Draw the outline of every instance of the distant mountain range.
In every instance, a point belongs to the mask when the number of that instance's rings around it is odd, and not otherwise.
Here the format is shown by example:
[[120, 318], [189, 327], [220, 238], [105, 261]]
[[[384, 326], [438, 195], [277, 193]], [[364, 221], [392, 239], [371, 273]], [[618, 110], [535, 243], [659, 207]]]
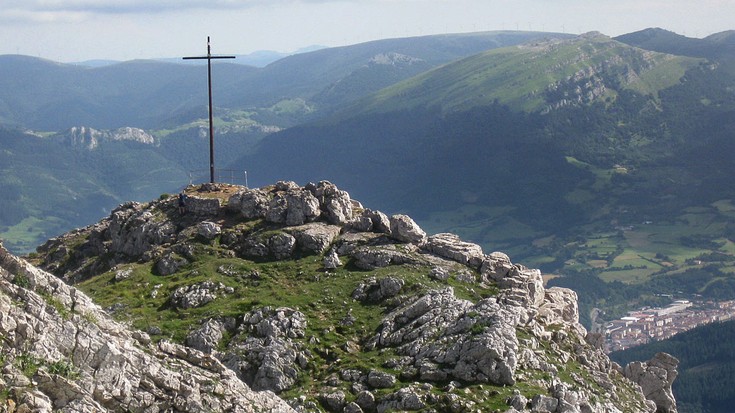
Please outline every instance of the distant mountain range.
[[[262, 68], [269, 64], [288, 56], [296, 54], [305, 53], [327, 48], [326, 46], [315, 45], [302, 48], [290, 53], [267, 50], [260, 50], [247, 54], [239, 54], [235, 55], [236, 60], [233, 60], [232, 63]], [[106, 66], [122, 63], [121, 61], [96, 59], [73, 63], [71, 64], [96, 68]], [[206, 62], [182, 62], [182, 57], [174, 57], [172, 58], [161, 58], [149, 59], [156, 61], [172, 63], [206, 64]]]
[[[199, 66], [153, 61], [133, 61], [93, 68], [74, 65], [67, 65], [25, 56], [0, 55], [0, 123], [38, 130], [57, 131], [76, 126], [110, 129], [127, 126], [154, 129], [180, 124], [202, 117], [206, 110], [206, 70]], [[366, 95], [390, 84], [447, 62], [492, 48], [510, 45], [549, 36], [545, 33], [519, 32], [490, 32], [471, 34], [434, 36], [376, 41], [353, 46], [325, 49], [285, 57], [263, 68], [217, 62], [213, 71], [215, 104], [226, 108], [251, 110], [270, 106], [289, 99], [313, 100], [324, 109], [341, 105], [345, 100]], [[411, 56], [419, 65], [401, 61], [396, 55]], [[348, 95], [340, 99], [331, 99], [335, 94]], [[394, 60], [386, 60], [382, 54], [391, 54]]]
[[676, 55], [719, 59], [723, 58], [732, 59], [735, 54], [735, 30], [731, 30], [713, 34], [702, 39], [690, 38], [659, 28], [650, 28], [644, 30], [616, 37], [615, 40], [644, 49]]

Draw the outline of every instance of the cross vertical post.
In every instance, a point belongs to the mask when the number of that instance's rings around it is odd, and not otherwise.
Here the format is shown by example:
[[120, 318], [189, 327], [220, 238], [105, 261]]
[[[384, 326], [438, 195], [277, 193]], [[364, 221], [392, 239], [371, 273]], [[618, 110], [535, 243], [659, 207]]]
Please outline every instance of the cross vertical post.
[[210, 37], [208, 35], [207, 40], [207, 56], [197, 56], [183, 57], [184, 60], [199, 60], [206, 59], [208, 67], [208, 77], [209, 121], [209, 138], [210, 160], [210, 183], [215, 183], [214, 150], [214, 137], [213, 114], [212, 84], [211, 65], [211, 59], [233, 59], [237, 56], [213, 56], [211, 53]]

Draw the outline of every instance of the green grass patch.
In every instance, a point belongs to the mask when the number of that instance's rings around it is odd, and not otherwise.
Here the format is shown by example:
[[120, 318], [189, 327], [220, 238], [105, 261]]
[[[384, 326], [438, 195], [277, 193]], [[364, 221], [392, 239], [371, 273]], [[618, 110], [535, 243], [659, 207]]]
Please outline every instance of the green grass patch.
[[25, 253], [33, 251], [40, 243], [49, 238], [58, 234], [61, 228], [68, 226], [68, 222], [60, 218], [54, 216], [46, 215], [42, 219], [35, 217], [29, 217], [25, 218], [16, 224], [8, 227], [5, 231], [0, 232], [0, 239], [6, 240], [3, 242], [7, 248], [17, 253]]
[[[152, 264], [130, 264], [85, 281], [78, 286], [103, 307], [110, 308], [119, 307], [116, 317], [131, 321], [136, 328], [146, 330], [154, 326], [162, 329], [162, 335], [181, 342], [191, 329], [197, 327], [200, 321], [212, 317], [235, 317], [262, 306], [294, 308], [308, 315], [310, 334], [336, 344], [361, 340], [377, 328], [384, 312], [381, 306], [362, 304], [349, 298], [358, 285], [370, 276], [379, 278], [393, 276], [405, 280], [405, 294], [417, 294], [433, 288], [443, 288], [448, 284], [428, 278], [430, 267], [392, 266], [368, 272], [343, 267], [326, 273], [322, 269], [321, 256], [307, 256], [300, 259], [260, 263], [234, 258], [219, 258], [215, 249], [207, 253], [207, 246], [196, 261], [186, 266], [178, 273], [167, 276], [154, 275]], [[225, 298], [219, 298], [199, 308], [181, 309], [172, 308], [168, 299], [177, 288], [203, 282], [221, 283], [235, 290]], [[496, 290], [482, 288], [450, 279], [449, 283], [459, 297], [476, 300], [496, 294]], [[328, 334], [322, 332], [335, 329], [334, 320], [341, 320], [349, 313], [360, 321], [353, 327], [341, 327]], [[115, 281], [115, 271], [132, 268], [132, 276], [122, 281]], [[258, 274], [257, 279], [250, 277], [254, 273]]]
[[42, 360], [29, 353], [23, 353], [15, 357], [14, 364], [26, 377], [31, 378], [37, 373], [38, 369], [42, 366], [43, 362]]

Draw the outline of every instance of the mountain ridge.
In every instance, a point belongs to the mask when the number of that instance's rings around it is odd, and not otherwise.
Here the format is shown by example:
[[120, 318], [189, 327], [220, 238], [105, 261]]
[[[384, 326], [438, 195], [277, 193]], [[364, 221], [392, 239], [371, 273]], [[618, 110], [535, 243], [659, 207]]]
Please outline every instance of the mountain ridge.
[[[426, 235], [408, 215], [388, 215], [366, 208], [328, 181], [304, 186], [285, 181], [259, 190], [214, 183], [188, 187], [185, 213], [179, 211], [177, 197], [162, 198], [146, 204], [126, 203], [100, 222], [49, 241], [30, 259], [87, 292], [114, 317], [146, 331], [129, 333], [145, 348], [156, 343], [160, 351], [221, 372], [224, 366], [229, 381], [234, 375], [255, 391], [275, 391], [297, 410], [340, 412], [435, 409], [441, 411], [525, 411], [576, 409], [604, 412], [653, 411], [676, 411], [670, 391], [677, 361], [665, 355], [622, 368], [611, 363], [577, 320], [576, 295], [569, 289], [543, 287], [540, 272], [515, 264], [504, 253], [490, 253], [451, 234]], [[29, 288], [40, 290], [40, 306], [51, 315], [49, 322], [67, 317], [85, 325], [107, 325], [107, 314], [87, 315], [86, 298], [71, 287], [53, 288], [55, 280], [2, 251], [0, 297], [13, 297]], [[168, 397], [141, 398], [134, 382], [110, 400], [100, 391], [90, 394], [80, 390], [73, 402], [59, 397], [56, 385], [20, 390], [15, 377], [6, 400], [29, 405], [27, 394], [68, 412], [80, 401], [112, 410], [121, 402], [133, 406], [163, 406], [180, 392], [171, 384]], [[18, 335], [19, 325], [5, 323], [0, 315], [0, 329], [23, 346], [24, 353], [2, 340], [5, 365], [20, 366], [19, 358], [42, 358], [49, 350], [43, 336]], [[91, 370], [84, 358], [68, 350], [79, 347], [95, 352], [98, 348], [70, 344], [48, 359], [67, 360], [75, 374], [60, 381], [66, 389], [78, 380], [89, 384]], [[26, 374], [31, 378], [59, 375], [44, 365]], [[198, 395], [188, 405], [176, 404], [181, 411], [198, 411]], [[157, 384], [155, 372], [146, 374]], [[127, 375], [116, 379], [128, 384]], [[228, 396], [228, 403], [242, 403]]]
[[[199, 117], [204, 118], [207, 91], [203, 67], [149, 60], [135, 60], [102, 67], [87, 67], [57, 63], [38, 58], [0, 55], [0, 117], [4, 123], [37, 130], [56, 131], [82, 125], [99, 129], [112, 129], [120, 127], [162, 128], [162, 120], [185, 114], [194, 109], [199, 109]], [[235, 110], [269, 107], [283, 100], [302, 98], [309, 99], [366, 64], [374, 56], [381, 53], [396, 52], [425, 59], [432, 66], [489, 48], [515, 43], [548, 35], [534, 32], [484, 32], [469, 34], [427, 36], [408, 39], [387, 39], [350, 46], [323, 49], [289, 56], [261, 68], [216, 61], [213, 74], [219, 80], [212, 82], [218, 105]], [[353, 91], [365, 94], [373, 90], [369, 83], [357, 84]], [[397, 73], [400, 78], [411, 76], [416, 72]], [[329, 101], [323, 100], [319, 104], [324, 106]], [[60, 110], [65, 116], [56, 115]]]
[[732, 40], [733, 37], [732, 30], [713, 34], [701, 39], [688, 37], [660, 28], [649, 28], [643, 30], [615, 37], [615, 39], [624, 43], [641, 48], [660, 52], [694, 57], [718, 59], [723, 58], [732, 59], [735, 52], [735, 44]]
[[[353, 105], [366, 114], [378, 107], [382, 111], [410, 108], [414, 105], [437, 106], [446, 111], [498, 103], [522, 110], [543, 112], [577, 103], [590, 104], [608, 97], [614, 98], [620, 89], [630, 88], [646, 94], [675, 85], [687, 70], [695, 66], [699, 61], [645, 53], [626, 47], [599, 33], [593, 32], [570, 39], [542, 41], [484, 52], [440, 67], [382, 91], [371, 101], [366, 99]], [[520, 76], [533, 80], [522, 84]], [[570, 95], [569, 85], [579, 90]], [[558, 98], [553, 96], [559, 88], [562, 92]], [[518, 76], [511, 75], [513, 67], [517, 69]], [[418, 99], [414, 104], [410, 101], [414, 96]], [[656, 84], [649, 83], [654, 79], [658, 79]], [[426, 95], [433, 99], [427, 102]]]

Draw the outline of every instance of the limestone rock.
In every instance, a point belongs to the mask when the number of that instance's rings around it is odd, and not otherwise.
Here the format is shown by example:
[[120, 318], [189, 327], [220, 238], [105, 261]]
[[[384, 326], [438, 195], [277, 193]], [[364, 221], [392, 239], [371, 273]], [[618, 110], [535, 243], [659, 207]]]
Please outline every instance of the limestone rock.
[[371, 230], [378, 233], [390, 234], [391, 228], [390, 220], [388, 216], [382, 212], [378, 211], [374, 211], [370, 209], [365, 209], [361, 215], [371, 220]]
[[373, 223], [371, 219], [365, 216], [359, 216], [352, 219], [351, 221], [347, 223], [346, 228], [352, 231], [361, 232], [368, 232], [372, 231], [373, 227]]
[[202, 197], [194, 195], [189, 195], [186, 204], [186, 213], [206, 217], [213, 217], [219, 214], [221, 207], [221, 200], [217, 198]]
[[342, 265], [342, 263], [335, 249], [333, 248], [325, 256], [323, 260], [323, 265], [325, 269], [330, 270], [336, 269]]
[[355, 402], [349, 402], [343, 409], [343, 413], [362, 413], [364, 412], [362, 408]]
[[[74, 360], [82, 377], [76, 381], [41, 372], [29, 379], [15, 369], [0, 375], [0, 385], [26, 389], [15, 411], [52, 408], [61, 411], [253, 411], [259, 395], [250, 389], [298, 394], [299, 379], [311, 374], [324, 380], [308, 387], [321, 389], [322, 397], [309, 391], [291, 403], [303, 411], [332, 410], [346, 412], [409, 411], [476, 411], [478, 397], [497, 397], [483, 385], [512, 386], [517, 381], [532, 383], [539, 393], [510, 398], [507, 411], [601, 412], [654, 411], [634, 385], [617, 373], [606, 354], [583, 339], [588, 335], [579, 322], [576, 295], [569, 289], [544, 289], [540, 272], [514, 263], [503, 252], [483, 253], [480, 247], [451, 234], [426, 235], [411, 218], [367, 209], [325, 180], [302, 188], [290, 181], [255, 190], [204, 184], [196, 193], [192, 212], [180, 217], [173, 199], [121, 205], [100, 223], [55, 238], [38, 250], [44, 264], [72, 282], [93, 275], [115, 273], [122, 288], [134, 284], [145, 289], [144, 296], [169, 295], [170, 312], [202, 306], [235, 291], [216, 281], [181, 286], [188, 277], [198, 277], [199, 266], [212, 261], [219, 274], [251, 296], [282, 286], [298, 292], [297, 282], [325, 283], [324, 294], [298, 303], [305, 309], [264, 307], [238, 301], [227, 316], [211, 313], [222, 304], [196, 311], [178, 311], [182, 318], [205, 314], [206, 320], [188, 333], [184, 345], [163, 341], [153, 348], [146, 333], [126, 333], [123, 326], [111, 327], [90, 321], [99, 318], [83, 298], [56, 278], [38, 296], [13, 284], [11, 275], [0, 281], [0, 345], [11, 365], [18, 355], [5, 347], [30, 348], [35, 356], [47, 360]], [[656, 383], [655, 378], [676, 376], [669, 363], [662, 361], [629, 371], [646, 383]], [[147, 283], [144, 278], [125, 281], [124, 268], [144, 268], [153, 264], [158, 274], [178, 274]], [[120, 301], [109, 308], [121, 317], [136, 305]], [[155, 320], [146, 331], [160, 337], [171, 333]], [[45, 324], [49, 319], [62, 320], [52, 330], [53, 339], [45, 340]], [[41, 288], [35, 275], [17, 282], [32, 288]], [[447, 284], [458, 282], [467, 300], [458, 298]], [[216, 198], [231, 192], [225, 215]], [[259, 410], [284, 411], [277, 400]], [[36, 315], [26, 320], [18, 310], [31, 308]], [[380, 276], [357, 272], [352, 269], [379, 269]], [[364, 320], [367, 309], [381, 320]], [[28, 336], [47, 344], [34, 348]], [[253, 262], [229, 262], [236, 257], [246, 257]], [[312, 370], [323, 366], [330, 370], [321, 375]], [[145, 348], [144, 352], [129, 353], [129, 347]], [[263, 261], [299, 259], [286, 264]], [[59, 305], [72, 310], [61, 317]], [[652, 389], [666, 388], [661, 379]], [[58, 303], [44, 302], [50, 294]], [[365, 353], [370, 359], [356, 361]]]
[[359, 284], [357, 288], [353, 292], [351, 297], [357, 300], [368, 303], [377, 303], [394, 296], [400, 292], [405, 283], [403, 279], [391, 277], [386, 277], [379, 280], [373, 277], [364, 282]]
[[[516, 410], [521, 411], [525, 410], [528, 403], [528, 399], [522, 395], [516, 390], [509, 400], [508, 399], [508, 404]], [[548, 411], [554, 411], [553, 409]]]
[[380, 413], [396, 411], [417, 411], [426, 407], [425, 398], [422, 391], [412, 386], [403, 388], [392, 394], [382, 399], [377, 405], [377, 412]]
[[657, 353], [652, 359], [647, 362], [633, 362], [628, 364], [624, 370], [624, 375], [631, 380], [640, 385], [643, 392], [647, 398], [655, 403], [657, 407], [656, 413], [677, 413], [676, 403], [671, 388], [672, 383], [678, 374], [675, 368], [679, 365], [679, 360], [672, 356], [665, 353]]
[[125, 280], [129, 278], [133, 275], [133, 270], [129, 268], [127, 269], [116, 270], [114, 280], [117, 282]]
[[248, 237], [240, 243], [234, 247], [239, 253], [242, 256], [250, 258], [263, 258], [268, 257], [270, 253], [270, 249], [266, 242], [259, 237], [254, 237], [252, 238]]
[[156, 272], [160, 275], [165, 276], [176, 273], [178, 271], [184, 266], [188, 264], [188, 261], [184, 258], [179, 256], [172, 252], [169, 252], [162, 257], [156, 262], [155, 266]]
[[339, 392], [327, 393], [320, 395], [319, 399], [323, 406], [330, 412], [342, 412], [346, 403], [346, 395], [341, 391], [337, 391]]
[[514, 375], [517, 359], [518, 343], [514, 328], [520, 321], [516, 313], [500, 306], [493, 300], [483, 300], [476, 304], [455, 298], [451, 288], [438, 291], [433, 291], [396, 309], [385, 318], [377, 336], [372, 339], [370, 346], [395, 348], [399, 354], [413, 357], [412, 364], [419, 370], [421, 379], [442, 381], [449, 377], [472, 383], [486, 382], [501, 385], [511, 385], [515, 383]]
[[363, 390], [356, 395], [355, 403], [359, 405], [364, 411], [374, 411], [376, 407], [376, 400], [374, 395], [371, 391]]
[[324, 252], [334, 241], [341, 231], [340, 227], [319, 222], [315, 222], [299, 226], [286, 228], [286, 231], [294, 236], [299, 247], [305, 251], [320, 254]]
[[210, 281], [206, 281], [201, 283], [180, 287], [175, 290], [171, 296], [169, 302], [175, 308], [187, 309], [200, 307], [216, 299], [218, 293], [229, 293], [234, 292], [229, 288], [220, 283], [215, 283]]
[[367, 382], [370, 387], [377, 389], [392, 388], [396, 383], [396, 377], [388, 373], [383, 372], [375, 370], [371, 370], [367, 377]]
[[411, 264], [421, 262], [416, 256], [417, 249], [412, 244], [407, 248], [402, 248], [392, 245], [377, 247], [366, 246], [355, 248], [350, 254], [354, 261], [355, 266], [362, 269], [369, 270], [385, 267], [390, 265]]
[[449, 279], [450, 275], [449, 271], [442, 267], [436, 267], [432, 268], [429, 277], [436, 280], [445, 281]]
[[240, 212], [245, 219], [250, 219], [265, 218], [270, 200], [268, 193], [259, 189], [246, 189], [233, 195], [232, 195], [228, 201], [228, 208], [231, 210]]
[[[43, 365], [35, 377], [21, 388], [7, 382], [10, 392], [19, 396], [13, 399], [16, 412], [77, 412], [156, 411], [173, 410], [181, 412], [222, 411], [257, 412], [293, 412], [288, 405], [271, 393], [253, 391], [216, 360], [194, 349], [162, 343], [159, 347], [145, 347], [122, 325], [112, 320], [85, 295], [56, 278], [11, 255], [0, 247], [0, 330], [2, 353], [8, 357], [21, 356], [15, 349], [23, 349], [25, 356], [48, 362], [63, 361], [73, 367], [78, 377], [72, 380], [47, 373]], [[53, 297], [56, 306], [66, 306], [69, 310], [69, 316], [60, 315], [36, 290]], [[16, 273], [22, 273], [35, 290], [25, 289], [10, 282]], [[13, 367], [17, 363], [7, 359], [6, 367], [11, 374], [23, 375]]]
[[532, 411], [537, 412], [556, 412], [559, 405], [559, 400], [555, 398], [542, 395], [535, 395], [531, 401], [531, 407]]
[[111, 241], [109, 249], [113, 252], [136, 258], [141, 256], [153, 246], [175, 241], [176, 228], [171, 222], [155, 216], [149, 211], [144, 209], [143, 204], [135, 203], [128, 203], [120, 206], [111, 213], [108, 233]]
[[185, 342], [187, 346], [194, 348], [205, 353], [210, 353], [216, 348], [224, 336], [225, 328], [223, 323], [214, 319], [209, 319], [198, 329], [191, 332], [186, 338]]
[[238, 373], [238, 376], [255, 390], [269, 390], [280, 392], [288, 389], [294, 384], [298, 374], [298, 369], [305, 367], [310, 356], [293, 339], [304, 337], [307, 322], [303, 313], [289, 308], [277, 308], [264, 307], [253, 311], [245, 315], [239, 328], [240, 333], [232, 339], [222, 358], [223, 363]]
[[[499, 301], [507, 305], [515, 307], [522, 314], [525, 321], [530, 321], [537, 313], [539, 306], [543, 303], [545, 295], [545, 291], [540, 271], [535, 269], [528, 269], [519, 265], [513, 265], [509, 271], [502, 277], [496, 274], [489, 277], [495, 280], [498, 286], [502, 289]], [[488, 277], [487, 272], [483, 272], [483, 277]]]
[[215, 238], [222, 233], [221, 226], [213, 222], [209, 221], [201, 221], [197, 226], [197, 233], [206, 239], [211, 240]]
[[296, 246], [296, 238], [289, 234], [285, 233], [276, 233], [268, 239], [268, 248], [270, 252], [277, 260], [281, 260], [289, 258], [292, 256]]
[[281, 192], [300, 189], [300, 186], [296, 183], [292, 181], [278, 181], [274, 186], [276, 191]]
[[315, 186], [314, 194], [318, 200], [324, 212], [325, 218], [330, 224], [339, 225], [344, 225], [351, 221], [353, 217], [352, 203], [349, 195], [346, 191], [340, 190], [333, 184], [327, 181], [321, 181]]
[[290, 226], [301, 225], [305, 223], [314, 221], [321, 213], [319, 201], [311, 192], [298, 188], [282, 193], [277, 193], [269, 203], [265, 218], [268, 222], [283, 224]]
[[509, 258], [506, 254], [498, 252], [494, 252], [488, 255], [487, 255], [481, 266], [480, 270], [484, 277], [493, 280], [500, 280], [504, 278], [513, 267], [513, 266]]
[[401, 214], [390, 216], [390, 236], [399, 241], [408, 243], [421, 244], [426, 240], [426, 234], [409, 216]]
[[482, 264], [485, 257], [481, 247], [479, 245], [462, 241], [456, 234], [442, 233], [428, 237], [427, 241], [422, 248], [434, 254], [469, 266], [478, 270]]
[[553, 287], [545, 290], [545, 295], [541, 305], [539, 306], [538, 311], [537, 320], [546, 325], [569, 325], [581, 338], [587, 335], [585, 328], [579, 323], [579, 315], [577, 295], [573, 290], [559, 287]]

